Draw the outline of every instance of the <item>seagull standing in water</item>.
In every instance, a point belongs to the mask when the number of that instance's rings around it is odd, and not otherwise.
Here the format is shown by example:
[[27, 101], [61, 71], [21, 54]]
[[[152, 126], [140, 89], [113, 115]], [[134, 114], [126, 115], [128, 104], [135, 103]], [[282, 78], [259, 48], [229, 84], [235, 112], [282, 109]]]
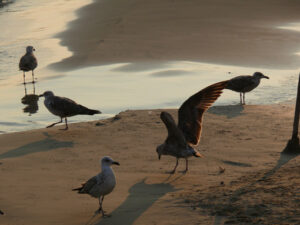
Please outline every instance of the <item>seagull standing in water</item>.
[[269, 79], [269, 78], [270, 77], [266, 76], [260, 72], [255, 72], [252, 76], [250, 75], [244, 75], [235, 77], [229, 80], [228, 85], [227, 83], [226, 89], [229, 89], [238, 92], [240, 92], [240, 103], [241, 105], [245, 105], [245, 93], [248, 92], [249, 92], [256, 88], [260, 83], [260, 81], [262, 78]]
[[106, 215], [104, 210], [102, 206], [105, 195], [106, 195], [112, 192], [116, 184], [116, 181], [114, 173], [111, 167], [114, 163], [116, 165], [120, 165], [120, 164], [109, 157], [107, 156], [106, 156], [102, 158], [101, 162], [102, 172], [97, 175], [91, 178], [80, 187], [72, 189], [74, 191], [78, 191], [79, 194], [88, 194], [91, 196], [99, 199], [99, 208], [96, 212], [96, 213], [100, 213], [101, 212], [103, 217], [109, 215]]
[[62, 119], [60, 121], [47, 126], [47, 128], [53, 127], [55, 125], [59, 123], [62, 123], [63, 118], [65, 118], [65, 123], [66, 125], [65, 130], [68, 130], [67, 117], [78, 115], [91, 115], [98, 114], [102, 113], [98, 110], [96, 110], [90, 109], [81, 105], [70, 99], [64, 97], [56, 96], [55, 96], [53, 92], [49, 91], [45, 91], [42, 95], [39, 95], [39, 97], [45, 97], [44, 104], [49, 111], [53, 114], [58, 116]]
[[170, 173], [175, 173], [176, 169], [178, 165], [179, 158], [184, 158], [186, 161], [186, 168], [184, 172], [185, 174], [188, 170], [188, 157], [194, 156], [197, 157], [203, 157], [200, 153], [191, 146], [194, 145], [198, 145], [201, 135], [203, 116], [204, 112], [214, 103], [221, 94], [223, 89], [226, 87], [228, 81], [224, 81], [222, 82], [216, 83], [205, 88], [188, 98], [181, 106], [178, 111], [178, 124], [177, 126], [172, 116], [168, 113], [163, 111], [160, 115], [161, 120], [163, 121], [168, 131], [168, 136], [164, 143], [158, 146], [156, 150], [160, 160], [161, 155], [168, 155], [176, 157], [176, 164], [174, 168]]
[[33, 53], [34, 50], [35, 52], [35, 48], [32, 46], [27, 46], [26, 49], [26, 53], [25, 55], [21, 57], [19, 64], [19, 69], [23, 71], [23, 75], [24, 85], [25, 83], [25, 72], [32, 71], [32, 83], [34, 83], [34, 70], [37, 66], [38, 65], [37, 60]]

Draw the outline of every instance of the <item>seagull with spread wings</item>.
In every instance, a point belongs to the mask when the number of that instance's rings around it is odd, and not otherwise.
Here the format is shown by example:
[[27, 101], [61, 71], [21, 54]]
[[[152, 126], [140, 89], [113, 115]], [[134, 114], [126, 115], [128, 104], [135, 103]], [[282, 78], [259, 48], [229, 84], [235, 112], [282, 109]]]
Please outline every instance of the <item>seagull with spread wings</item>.
[[184, 158], [186, 161], [186, 165], [185, 174], [188, 170], [188, 157], [194, 156], [197, 157], [203, 157], [200, 153], [191, 146], [195, 146], [199, 143], [201, 135], [203, 116], [204, 112], [214, 103], [221, 94], [223, 89], [227, 86], [228, 81], [221, 81], [223, 82], [216, 83], [205, 88], [188, 98], [181, 106], [178, 111], [178, 124], [177, 126], [172, 116], [168, 113], [163, 111], [160, 115], [161, 120], [163, 121], [168, 131], [168, 136], [164, 143], [158, 146], [156, 150], [158, 154], [159, 160], [161, 157], [161, 155], [170, 155], [176, 157], [176, 164], [174, 168], [170, 173], [175, 173], [176, 169], [178, 165], [179, 158]]

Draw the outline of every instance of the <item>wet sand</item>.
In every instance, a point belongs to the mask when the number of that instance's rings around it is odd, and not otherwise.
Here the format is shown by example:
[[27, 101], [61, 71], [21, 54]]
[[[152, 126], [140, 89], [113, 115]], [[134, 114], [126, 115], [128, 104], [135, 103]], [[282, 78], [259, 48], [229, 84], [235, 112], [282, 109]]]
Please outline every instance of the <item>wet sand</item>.
[[[236, 207], [231, 211], [222, 206], [221, 200], [226, 201], [226, 196], [220, 197], [221, 192], [227, 193], [228, 200], [235, 192], [238, 200], [235, 205], [242, 204], [244, 208], [251, 208], [255, 204], [249, 200], [248, 190], [252, 194], [255, 185], [260, 185], [267, 190], [269, 186], [264, 186], [258, 181], [263, 178], [276, 191], [256, 191], [260, 195], [254, 199], [264, 199], [267, 208], [275, 204], [277, 208], [282, 203], [282, 211], [289, 210], [289, 220], [283, 221], [276, 217], [277, 210], [269, 210], [263, 224], [268, 224], [268, 217], [276, 224], [283, 224], [287, 221], [291, 224], [299, 224], [300, 218], [291, 209], [299, 199], [299, 193], [289, 197], [290, 201], [282, 198], [292, 186], [299, 184], [299, 177], [293, 174], [298, 173], [299, 157], [283, 159], [281, 153], [290, 137], [294, 110], [290, 105], [253, 106], [221, 106], [211, 108], [205, 117], [201, 142], [198, 148], [205, 158], [190, 158], [190, 171], [184, 176], [181, 172], [185, 166], [184, 160], [180, 161], [178, 172], [171, 176], [165, 173], [171, 170], [176, 162], [174, 158], [166, 156], [159, 161], [155, 150], [157, 145], [163, 142], [167, 132], [159, 117], [160, 110], [143, 110], [122, 112], [115, 118], [92, 122], [71, 124], [69, 131], [62, 131], [57, 127], [10, 134], [0, 135], [0, 163], [1, 183], [0, 206], [5, 215], [0, 217], [1, 224], [121, 224], [222, 224], [227, 221], [237, 219], [240, 211]], [[105, 198], [104, 205], [106, 211], [112, 213], [112, 217], [104, 219], [94, 214], [99, 202], [89, 196], [79, 195], [70, 191], [100, 170], [99, 159], [105, 155], [109, 155], [120, 162], [121, 167], [114, 167], [117, 178], [117, 185], [113, 193]], [[244, 209], [242, 216], [245, 220], [234, 220], [236, 225], [243, 221], [248, 221], [250, 225], [257, 222], [258, 215]], [[212, 196], [218, 196], [209, 205], [205, 205]], [[226, 172], [219, 174], [219, 166], [224, 167]], [[167, 110], [176, 117], [176, 110]], [[220, 206], [217, 209], [211, 206], [215, 204]], [[289, 174], [290, 179], [282, 179]], [[244, 192], [236, 192], [240, 188]]]
[[[37, 49], [35, 53], [39, 63], [35, 73], [37, 80], [35, 87], [31, 84], [26, 85], [27, 93], [31, 94], [35, 88], [35, 95], [50, 90], [61, 96], [65, 96], [93, 108], [97, 108], [105, 113], [98, 117], [72, 117], [69, 122], [78, 122], [106, 118], [127, 109], [140, 109], [177, 108], [188, 97], [202, 88], [213, 83], [243, 74], [252, 74], [256, 71], [260, 71], [269, 76], [270, 80], [262, 82], [259, 87], [247, 95], [246, 100], [248, 104], [272, 104], [289, 100], [295, 97], [298, 73], [298, 56], [294, 54], [298, 48], [298, 32], [285, 29], [276, 29], [277, 26], [291, 27], [290, 22], [296, 22], [298, 17], [295, 11], [297, 7], [293, 1], [286, 2], [276, 1], [267, 6], [268, 1], [241, 4], [237, 1], [229, 1], [225, 3], [202, 1], [201, 6], [193, 1], [126, 1], [97, 1], [76, 11], [81, 6], [91, 2], [80, 0], [72, 1], [71, 5], [66, 1], [33, 0], [25, 3], [17, 1], [5, 8], [8, 12], [0, 11], [0, 28], [5, 31], [0, 34], [0, 45], [2, 53], [0, 60], [3, 65], [0, 69], [0, 96], [1, 108], [0, 133], [21, 131], [45, 127], [58, 119], [46, 110], [41, 99], [34, 106], [38, 113], [27, 113], [27, 106], [21, 103], [26, 88], [22, 85], [23, 78], [17, 66], [20, 56], [24, 54], [25, 45], [32, 45]], [[235, 104], [239, 102], [238, 94], [228, 91], [216, 105]], [[48, 65], [67, 57], [71, 57], [53, 66]], [[248, 9], [257, 12], [254, 17], [249, 15]], [[114, 24], [115, 18], [123, 18], [118, 24]], [[60, 46], [58, 37], [62, 39], [64, 46]], [[179, 59], [196, 61], [178, 61]], [[102, 65], [111, 62], [117, 64]], [[8, 25], [12, 29], [5, 29]], [[235, 66], [223, 64], [235, 64]], [[101, 65], [93, 67], [89, 65]]]
[[273, 0], [256, 0], [252, 1], [230, 0], [225, 2], [221, 0], [191, 0], [187, 1], [169, 0], [155, 0], [151, 1], [141, 0], [124, 1], [120, 0], [112, 0], [108, 1], [96, 1], [78, 11], [79, 18], [70, 23], [70, 29], [56, 36], [62, 39], [61, 43], [75, 54], [58, 63], [53, 64], [51, 68], [62, 70], [70, 70], [82, 67], [115, 63], [119, 63], [151, 61], [159, 63], [166, 61], [174, 61], [181, 60], [262, 68], [277, 69], [294, 69], [299, 68], [299, 56], [294, 54], [299, 52], [300, 33], [293, 30], [279, 29], [279, 27], [287, 26], [300, 20], [300, 5], [297, 1]]

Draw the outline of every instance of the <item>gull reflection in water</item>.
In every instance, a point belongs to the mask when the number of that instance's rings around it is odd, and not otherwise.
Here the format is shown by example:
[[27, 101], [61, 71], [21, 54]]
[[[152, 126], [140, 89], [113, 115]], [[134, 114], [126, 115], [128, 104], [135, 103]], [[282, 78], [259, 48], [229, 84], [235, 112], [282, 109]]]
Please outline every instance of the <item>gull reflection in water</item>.
[[35, 83], [32, 83], [32, 94], [28, 94], [26, 84], [24, 84], [24, 87], [25, 95], [21, 100], [22, 104], [26, 105], [26, 107], [22, 109], [24, 113], [29, 113], [29, 117], [30, 116], [38, 111], [38, 103], [37, 103], [39, 98], [38, 95], [35, 94]]

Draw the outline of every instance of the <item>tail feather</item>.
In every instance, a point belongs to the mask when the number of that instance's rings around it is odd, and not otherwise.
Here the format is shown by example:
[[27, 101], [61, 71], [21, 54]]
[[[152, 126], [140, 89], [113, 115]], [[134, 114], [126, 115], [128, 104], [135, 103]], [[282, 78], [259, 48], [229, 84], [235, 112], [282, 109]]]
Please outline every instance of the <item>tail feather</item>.
[[199, 157], [204, 158], [204, 156], [198, 152], [197, 151], [193, 154], [195, 157]]
[[72, 191], [78, 191], [79, 194], [80, 192], [81, 191], [83, 187], [80, 187], [72, 189]]
[[97, 110], [90, 109], [81, 105], [79, 105], [80, 109], [80, 110], [79, 114], [84, 115], [88, 115], [101, 114], [101, 111]]

